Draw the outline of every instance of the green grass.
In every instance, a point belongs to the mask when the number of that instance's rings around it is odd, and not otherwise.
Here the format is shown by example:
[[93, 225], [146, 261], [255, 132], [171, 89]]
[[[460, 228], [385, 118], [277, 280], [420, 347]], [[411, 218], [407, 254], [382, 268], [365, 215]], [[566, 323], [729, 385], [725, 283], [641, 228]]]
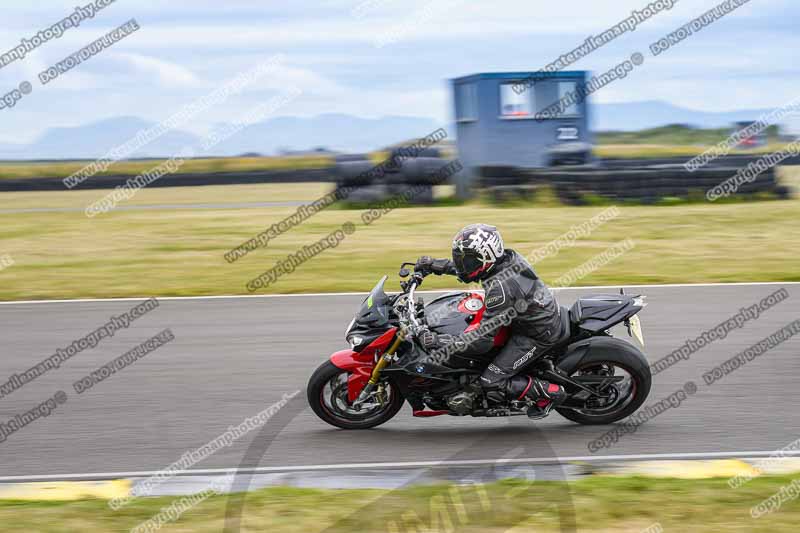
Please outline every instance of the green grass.
[[[344, 223], [353, 222], [357, 229], [336, 248], [324, 251], [261, 292], [280, 293], [367, 291], [382, 274], [392, 275], [388, 287], [397, 289], [396, 272], [401, 261], [414, 261], [419, 255], [448, 256], [452, 235], [464, 224], [480, 221], [499, 225], [508, 245], [526, 255], [605, 209], [599, 206], [567, 207], [545, 202], [504, 207], [478, 203], [431, 208], [415, 207], [394, 210], [368, 226], [361, 222], [361, 210], [327, 209], [230, 265], [222, 254], [294, 212], [294, 208], [115, 211], [89, 220], [82, 212], [0, 214], [0, 255], [9, 254], [16, 264], [0, 271], [0, 296], [1, 300], [172, 295], [248, 294], [245, 284], [300, 248], [319, 240]], [[671, 206], [621, 206], [622, 215], [535, 266], [540, 275], [549, 282], [626, 238], [634, 239], [636, 248], [577, 282], [582, 285], [800, 280], [795, 251], [800, 248], [799, 200], [727, 204], [690, 204]], [[267, 185], [142, 190], [130, 203], [271, 201], [280, 198], [313, 199], [327, 188], [316, 183], [285, 188]], [[82, 208], [108, 191], [0, 193], [0, 208], [57, 206]], [[431, 277], [424, 288], [455, 287], [455, 279]]]
[[[311, 183], [290, 183], [249, 185], [245, 184], [196, 187], [178, 187], [158, 188], [150, 187], [139, 190], [133, 198], [125, 202], [124, 205], [182, 204], [205, 203], [287, 202], [292, 201], [305, 201], [318, 198], [331, 191], [330, 183], [313, 182]], [[112, 189], [91, 189], [87, 190], [40, 192], [35, 191], [5, 192], [0, 193], [0, 209], [49, 208], [70, 208], [83, 209], [89, 204], [110, 193]]]
[[[573, 518], [579, 532], [639, 532], [657, 523], [665, 530], [686, 533], [747, 532], [795, 532], [800, 521], [800, 500], [785, 502], [777, 511], [757, 519], [750, 518], [749, 509], [792, 482], [791, 476], [761, 477], [736, 490], [728, 488], [725, 479], [695, 480], [593, 477], [570, 483], [506, 481], [483, 486], [419, 486], [392, 491], [366, 490], [325, 490], [282, 488], [267, 488], [247, 494], [215, 496], [184, 512], [177, 521], [164, 526], [163, 531], [178, 532], [216, 533], [223, 530], [225, 510], [228, 504], [242, 503], [241, 532], [297, 533], [315, 531], [345, 532], [414, 531], [451, 531], [483, 533], [520, 532], [556, 533]], [[6, 532], [88, 532], [127, 531], [153, 516], [178, 498], [139, 498], [125, 509], [114, 512], [101, 499], [69, 502], [24, 502], [0, 501], [0, 522]], [[554, 501], [565, 502], [560, 507], [553, 505]]]
[[[628, 158], [635, 159], [640, 158], [693, 157], [699, 155], [708, 149], [714, 144], [700, 145], [670, 144], [626, 143], [628, 144], [599, 144], [594, 147], [594, 154], [599, 158]], [[772, 143], [763, 147], [750, 150], [732, 150], [730, 155], [743, 154], [763, 154], [772, 153], [786, 148], [789, 144], [783, 143]]]
[[[288, 157], [216, 158], [187, 160], [181, 167], [180, 173], [225, 172], [241, 172], [263, 170], [288, 170], [329, 167], [333, 164], [332, 158], [324, 156], [286, 156]], [[89, 161], [65, 161], [44, 163], [26, 162], [0, 162], [0, 179], [9, 179], [49, 177], [64, 178], [78, 171], [91, 162]], [[161, 165], [166, 160], [155, 160], [151, 161], [121, 161], [110, 166], [106, 171], [98, 173], [97, 175], [117, 175], [134, 176]]]
[[[714, 129], [696, 129], [676, 124], [662, 127], [630, 132], [613, 131], [597, 132], [595, 154], [602, 158], [652, 158], [676, 156], [695, 156], [728, 137], [732, 131], [728, 128]], [[188, 160], [181, 168], [179, 174], [190, 173], [240, 172], [264, 170], [292, 170], [329, 167], [333, 165], [333, 158], [326, 156], [288, 156], [284, 157], [235, 157], [196, 159]], [[49, 177], [64, 178], [85, 167], [91, 161], [28, 162], [19, 161], [15, 162], [0, 162], [0, 179], [11, 179]], [[135, 176], [160, 165], [164, 160], [147, 161], [120, 161], [97, 175], [112, 175]], [[773, 127], [768, 130], [770, 145], [756, 150], [749, 150], [745, 153], [769, 153], [783, 148], [785, 144], [778, 143], [776, 133]], [[376, 151], [369, 154], [375, 164], [388, 157], [388, 151]], [[447, 157], [456, 157], [454, 147], [447, 143], [440, 148]]]
[[789, 186], [793, 190], [795, 194], [800, 193], [800, 166], [786, 166], [777, 168], [779, 183]]
[[[328, 156], [285, 156], [281, 157], [236, 157], [200, 158], [187, 160], [176, 175], [204, 173], [261, 171], [266, 170], [296, 170], [325, 168], [333, 166], [334, 162], [333, 158]], [[90, 161], [65, 161], [52, 162], [0, 162], [0, 179], [17, 179], [51, 177], [64, 178], [73, 174], [92, 162]], [[107, 170], [97, 173], [98, 176], [135, 176], [161, 165], [166, 159], [142, 161], [122, 161], [114, 163]], [[376, 164], [388, 157], [388, 152], [375, 152], [368, 155]]]
[[[680, 145], [713, 145], [728, 138], [732, 132], [732, 128], [712, 128], [706, 129], [689, 127], [679, 124], [672, 124], [659, 127], [636, 131], [600, 131], [595, 134], [596, 142], [601, 145], [616, 144], [638, 144], [679, 146]], [[770, 142], [775, 142], [778, 138], [778, 126], [771, 126], [766, 130], [767, 138]]]

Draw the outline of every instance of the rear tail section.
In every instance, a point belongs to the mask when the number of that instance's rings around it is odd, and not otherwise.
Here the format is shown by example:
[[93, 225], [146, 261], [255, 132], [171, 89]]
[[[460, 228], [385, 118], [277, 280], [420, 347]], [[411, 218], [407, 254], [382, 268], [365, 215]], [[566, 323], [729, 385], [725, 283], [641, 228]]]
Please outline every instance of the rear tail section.
[[595, 295], [578, 299], [569, 311], [571, 322], [578, 327], [591, 333], [595, 333], [606, 330], [628, 319], [637, 313], [646, 305], [643, 300], [643, 296], [617, 295]]

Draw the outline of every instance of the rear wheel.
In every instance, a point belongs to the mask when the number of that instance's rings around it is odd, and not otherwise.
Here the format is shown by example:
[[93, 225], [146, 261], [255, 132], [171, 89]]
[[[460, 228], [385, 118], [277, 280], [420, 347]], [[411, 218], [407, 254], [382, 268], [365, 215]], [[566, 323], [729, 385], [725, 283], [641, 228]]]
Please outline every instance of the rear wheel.
[[324, 421], [334, 426], [345, 429], [366, 429], [378, 426], [393, 418], [402, 407], [404, 399], [395, 386], [390, 381], [380, 383], [371, 397], [356, 410], [348, 400], [347, 387], [349, 373], [337, 367], [330, 361], [326, 361], [314, 372], [309, 381], [307, 389], [308, 401], [316, 415]]
[[613, 355], [607, 355], [601, 360], [589, 357], [570, 372], [570, 377], [586, 386], [599, 391], [600, 397], [591, 395], [585, 391], [567, 386], [570, 397], [565, 404], [556, 409], [558, 413], [570, 420], [587, 425], [609, 424], [625, 418], [635, 412], [645, 402], [651, 387], [651, 375], [649, 367], [640, 360], [628, 353], [623, 352]]

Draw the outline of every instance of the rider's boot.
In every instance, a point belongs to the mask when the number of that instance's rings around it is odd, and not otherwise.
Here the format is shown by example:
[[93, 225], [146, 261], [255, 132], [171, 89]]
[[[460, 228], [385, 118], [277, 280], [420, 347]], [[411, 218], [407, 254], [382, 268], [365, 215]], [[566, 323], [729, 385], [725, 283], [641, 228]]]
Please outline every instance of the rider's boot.
[[523, 375], [521, 376], [515, 376], [508, 381], [507, 386], [508, 398], [519, 401], [526, 400], [533, 400], [535, 403], [529, 407], [527, 414], [529, 418], [542, 418], [548, 415], [553, 408], [559, 406], [567, 398], [567, 394], [565, 390], [562, 386], [529, 376]]

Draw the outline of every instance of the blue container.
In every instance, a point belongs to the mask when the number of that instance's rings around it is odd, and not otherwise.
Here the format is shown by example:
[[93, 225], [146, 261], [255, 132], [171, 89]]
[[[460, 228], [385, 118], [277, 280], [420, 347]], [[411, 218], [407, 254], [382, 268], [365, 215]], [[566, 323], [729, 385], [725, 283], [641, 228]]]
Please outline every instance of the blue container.
[[587, 102], [582, 90], [587, 80], [587, 71], [563, 71], [554, 73], [534, 72], [480, 73], [451, 80], [459, 157], [465, 169], [456, 179], [457, 191], [460, 197], [467, 196], [476, 177], [478, 167], [490, 166], [548, 167], [553, 163], [553, 154], [564, 149], [568, 151], [573, 147], [590, 147], [593, 141], [588, 125]]

